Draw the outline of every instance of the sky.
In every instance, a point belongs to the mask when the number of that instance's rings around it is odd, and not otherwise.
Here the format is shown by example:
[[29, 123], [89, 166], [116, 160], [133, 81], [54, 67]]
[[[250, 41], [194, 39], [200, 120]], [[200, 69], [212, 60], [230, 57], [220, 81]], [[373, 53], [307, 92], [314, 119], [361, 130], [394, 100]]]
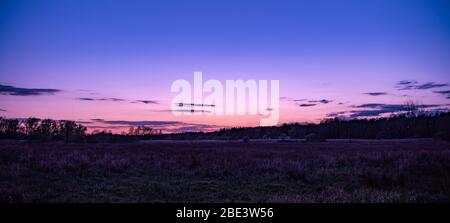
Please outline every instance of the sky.
[[172, 99], [176, 94], [170, 91], [173, 82], [181, 78], [192, 82], [194, 72], [202, 71], [204, 80], [215, 79], [223, 83], [227, 80], [280, 80], [280, 123], [293, 122], [318, 122], [326, 117], [363, 118], [385, 116], [402, 110], [402, 105], [411, 100], [428, 110], [446, 110], [450, 106], [450, 2], [445, 0], [385, 0], [245, 1], [181, 1], [167, 0], [163, 1], [35, 0], [1, 0], [0, 5], [0, 116], [11, 118], [31, 117], [75, 120], [93, 129], [110, 129], [118, 131], [137, 125], [145, 125], [168, 132], [207, 131], [223, 127], [259, 125], [260, 116], [214, 116], [203, 114], [175, 116], [171, 110]]

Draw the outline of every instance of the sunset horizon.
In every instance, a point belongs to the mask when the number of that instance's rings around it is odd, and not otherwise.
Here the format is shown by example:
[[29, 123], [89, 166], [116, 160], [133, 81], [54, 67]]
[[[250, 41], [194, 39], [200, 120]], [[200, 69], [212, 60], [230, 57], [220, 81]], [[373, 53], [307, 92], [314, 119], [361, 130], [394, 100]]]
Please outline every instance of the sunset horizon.
[[284, 222], [355, 220], [385, 221], [394, 213], [404, 220], [421, 216], [431, 222], [431, 217], [447, 215], [450, 198], [450, 0], [0, 0], [0, 202], [3, 212], [15, 220], [23, 216], [58, 220], [105, 221], [110, 218], [116, 221], [185, 222]]
[[4, 1], [2, 5], [0, 45], [0, 117], [21, 119], [31, 117], [76, 121], [88, 127], [89, 131], [107, 129], [119, 133], [133, 126], [144, 125], [167, 132], [210, 131], [222, 128], [259, 126], [260, 117], [256, 115], [210, 115], [203, 109], [190, 109], [195, 115], [173, 115], [172, 100], [176, 93], [170, 91], [173, 82], [181, 78], [193, 83], [193, 72], [202, 72], [204, 80], [213, 79], [225, 84], [226, 80], [280, 80], [278, 124], [289, 123], [317, 123], [324, 119], [337, 117], [349, 119], [385, 117], [402, 111], [402, 105], [412, 101], [428, 111], [449, 111], [450, 20], [445, 10], [446, 1], [405, 1], [376, 1], [363, 4], [353, 1], [333, 2], [289, 1], [279, 4], [252, 1], [211, 3], [207, 1], [179, 2], [112, 1], [109, 5], [97, 1], [65, 2], [56, 1], [26, 2]]

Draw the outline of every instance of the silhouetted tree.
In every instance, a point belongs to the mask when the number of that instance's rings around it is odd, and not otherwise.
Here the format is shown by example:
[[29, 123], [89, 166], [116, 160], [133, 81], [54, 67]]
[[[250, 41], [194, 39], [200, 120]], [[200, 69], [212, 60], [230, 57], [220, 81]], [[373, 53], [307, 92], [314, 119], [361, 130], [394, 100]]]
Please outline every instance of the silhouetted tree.
[[135, 127], [130, 127], [129, 130], [128, 135], [135, 136], [149, 136], [159, 134], [161, 134], [161, 132], [153, 129], [153, 128], [145, 126], [139, 126]]
[[87, 129], [83, 126], [81, 125], [77, 125], [74, 121], [60, 120], [58, 124], [59, 132], [64, 136], [64, 140], [67, 144], [71, 139], [75, 139], [79, 140], [82, 136], [84, 136]]
[[40, 124], [40, 119], [31, 117], [31, 118], [26, 119], [24, 122], [25, 129], [25, 133], [27, 137], [27, 139], [31, 140], [37, 137], [37, 131]]
[[20, 124], [19, 120], [15, 119], [5, 119], [4, 122], [4, 133], [7, 138], [17, 138], [19, 137], [21, 128], [20, 129]]
[[59, 131], [57, 123], [53, 120], [49, 119], [45, 119], [40, 122], [40, 125], [38, 129], [39, 135], [39, 139], [40, 137], [41, 141], [47, 141], [51, 140], [57, 135]]

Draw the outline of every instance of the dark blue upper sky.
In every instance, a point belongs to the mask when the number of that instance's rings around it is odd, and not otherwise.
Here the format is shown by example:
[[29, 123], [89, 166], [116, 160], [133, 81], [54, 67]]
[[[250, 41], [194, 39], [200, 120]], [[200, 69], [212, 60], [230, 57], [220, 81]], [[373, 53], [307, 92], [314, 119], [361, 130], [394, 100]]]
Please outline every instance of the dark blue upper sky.
[[23, 1], [2, 1], [1, 14], [1, 27], [2, 49], [8, 46], [16, 47], [14, 43], [27, 43], [26, 47], [38, 50], [70, 50], [81, 54], [95, 51], [146, 52], [150, 49], [156, 53], [172, 50], [196, 50], [203, 53], [235, 51], [246, 53], [249, 49], [257, 54], [261, 51], [278, 53], [299, 50], [317, 50], [323, 48], [334, 50], [340, 50], [350, 47], [360, 49], [379, 47], [405, 46], [412, 43], [447, 42], [450, 34], [449, 1], [386, 0], [356, 1], [343, 0], [339, 1], [199, 1], [94, 1], [83, 0], [79, 1]]

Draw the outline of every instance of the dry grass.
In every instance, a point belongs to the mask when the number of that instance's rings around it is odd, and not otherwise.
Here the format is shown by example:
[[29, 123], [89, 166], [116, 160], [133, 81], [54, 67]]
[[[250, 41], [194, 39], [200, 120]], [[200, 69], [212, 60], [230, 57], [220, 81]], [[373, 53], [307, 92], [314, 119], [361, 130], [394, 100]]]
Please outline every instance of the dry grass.
[[80, 144], [34, 144], [30, 145], [16, 141], [0, 141], [0, 201], [5, 202], [450, 202], [450, 142], [426, 140], [412, 141], [363, 141], [349, 142], [345, 141], [318, 143], [215, 142], [193, 143], [171, 143], [159, 142], [143, 144], [98, 144], [94, 145]]

